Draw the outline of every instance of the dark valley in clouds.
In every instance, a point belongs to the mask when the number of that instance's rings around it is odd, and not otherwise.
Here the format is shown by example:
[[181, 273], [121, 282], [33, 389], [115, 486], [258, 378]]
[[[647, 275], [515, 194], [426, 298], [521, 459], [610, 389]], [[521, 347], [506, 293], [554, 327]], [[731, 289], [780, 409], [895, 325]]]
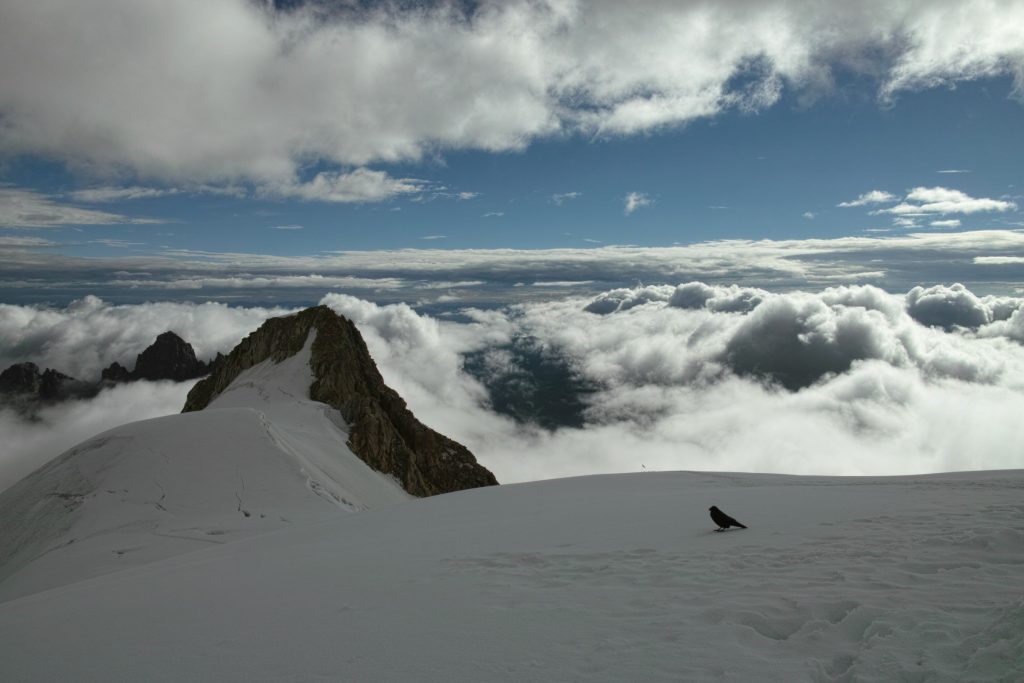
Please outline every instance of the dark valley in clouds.
[[[405, 304], [378, 303], [347, 294], [326, 294], [321, 301], [356, 322], [384, 376], [425, 423], [465, 444], [504, 482], [586, 473], [662, 469], [742, 470], [826, 474], [886, 474], [1010, 468], [1019, 464], [1015, 445], [1024, 435], [1018, 416], [1024, 407], [1024, 298], [1011, 295], [978, 295], [960, 284], [916, 287], [901, 295], [868, 285], [778, 291], [739, 285], [713, 285], [695, 282], [612, 289], [595, 295], [551, 297], [499, 307], [466, 305], [427, 312]], [[192, 342], [201, 358], [227, 351], [265, 319], [285, 310], [182, 302], [112, 305], [92, 296], [63, 308], [11, 305], [2, 306], [3, 365], [27, 360], [92, 378], [113, 361], [123, 364], [168, 326]], [[2, 412], [8, 443], [2, 475], [5, 483], [94, 432], [134, 419], [178, 412], [192, 383], [139, 382], [106, 390], [93, 398], [48, 407], [31, 423], [9, 410]]]

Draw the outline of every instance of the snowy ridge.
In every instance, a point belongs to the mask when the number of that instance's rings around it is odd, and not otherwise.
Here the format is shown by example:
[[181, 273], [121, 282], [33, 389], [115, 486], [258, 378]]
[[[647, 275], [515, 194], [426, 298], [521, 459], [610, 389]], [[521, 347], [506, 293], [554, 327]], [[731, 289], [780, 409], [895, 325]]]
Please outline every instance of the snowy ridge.
[[309, 388], [314, 380], [310, 366], [311, 350], [317, 334], [314, 328], [309, 334], [301, 351], [279, 363], [267, 360], [242, 372], [205, 410], [246, 407], [258, 410], [268, 435], [276, 446], [300, 463], [311, 491], [333, 503], [355, 511], [410, 499], [393, 478], [374, 471], [363, 463], [345, 444], [348, 438], [347, 427], [338, 411], [327, 405], [308, 399]]
[[[1024, 681], [1024, 470], [912, 477], [854, 478], [698, 473], [658, 473], [588, 477], [471, 490], [290, 527], [277, 533], [239, 540], [0, 604], [0, 659], [12, 680], [108, 680], [112, 671], [125, 680], [296, 681], [846, 681]], [[717, 534], [706, 510], [715, 503], [751, 528]]]
[[345, 447], [346, 436], [334, 409], [306, 398], [312, 378], [309, 359], [312, 333], [302, 352], [276, 365], [270, 360], [252, 368], [208, 410], [131, 423], [88, 440], [0, 494], [0, 601], [300, 523], [407, 500], [409, 496], [389, 478], [367, 467]]

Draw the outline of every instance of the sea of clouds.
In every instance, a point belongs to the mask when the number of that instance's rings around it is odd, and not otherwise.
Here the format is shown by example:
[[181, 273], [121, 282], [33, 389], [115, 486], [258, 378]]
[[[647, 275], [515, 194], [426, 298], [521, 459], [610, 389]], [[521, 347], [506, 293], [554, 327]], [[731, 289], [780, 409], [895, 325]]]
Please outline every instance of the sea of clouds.
[[[681, 469], [868, 475], [1024, 467], [1017, 444], [1024, 440], [1024, 298], [976, 295], [962, 285], [918, 287], [899, 295], [868, 285], [785, 292], [692, 282], [610, 290], [599, 295], [522, 303], [495, 309], [464, 308], [451, 315], [428, 315], [405, 304], [379, 304], [345, 294], [327, 294], [321, 301], [356, 322], [387, 383], [399, 392], [422, 421], [466, 444], [504, 482], [604, 472]], [[267, 318], [288, 310], [170, 302], [115, 306], [91, 296], [62, 309], [0, 305], [0, 366], [26, 359], [89, 380], [114, 359], [126, 365], [162, 331], [173, 329], [194, 345], [201, 359], [227, 351]], [[95, 399], [53, 406], [30, 422], [8, 410], [0, 412], [0, 426], [7, 437], [0, 467], [0, 488], [93, 433], [133, 420], [178, 412], [192, 383], [136, 383], [101, 392]], [[495, 411], [491, 400], [494, 387], [531, 389], [531, 358], [559, 364], [587, 392], [579, 395], [580, 422], [548, 425]], [[466, 361], [472, 354], [485, 359], [469, 373]]]

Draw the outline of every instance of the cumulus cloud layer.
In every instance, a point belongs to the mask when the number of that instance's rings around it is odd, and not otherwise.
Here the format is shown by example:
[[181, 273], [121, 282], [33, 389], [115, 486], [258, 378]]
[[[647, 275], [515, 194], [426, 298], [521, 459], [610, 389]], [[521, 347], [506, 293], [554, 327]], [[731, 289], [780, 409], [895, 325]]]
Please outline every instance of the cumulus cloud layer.
[[171, 329], [192, 344], [199, 359], [210, 359], [218, 352], [229, 352], [243, 337], [257, 328], [266, 318], [291, 312], [280, 308], [239, 308], [211, 302], [200, 304], [162, 302], [133, 305], [112, 305], [90, 295], [64, 308], [0, 304], [0, 369], [16, 362], [32, 361], [41, 367], [50, 367], [82, 380], [97, 380], [103, 368], [116, 361], [129, 368], [133, 367], [136, 355], [149, 346], [160, 333]]
[[[909, 0], [838, 5], [796, 0], [730, 2], [575, 2], [564, 0], [426, 4], [289, 3], [286, 11], [248, 0], [183, 0], [176, 2], [113, 0], [59, 2], [7, 3], [0, 29], [0, 116], [0, 150], [9, 154], [31, 153], [66, 160], [79, 169], [175, 182], [228, 182], [242, 178], [283, 194], [345, 202], [367, 191], [404, 191], [416, 181], [367, 177], [372, 162], [416, 159], [434, 151], [455, 148], [504, 150], [520, 148], [539, 136], [578, 132], [600, 135], [630, 134], [680, 124], [732, 108], [750, 111], [773, 105], [785, 87], [821, 93], [832, 89], [837, 70], [877, 77], [879, 96], [1006, 73], [1022, 89], [1024, 7], [1014, 1]], [[308, 181], [299, 172], [310, 161], [330, 161], [350, 170]]]
[[[840, 286], [811, 291], [772, 292], [752, 287], [688, 282], [608, 291], [596, 297], [568, 297], [433, 317], [405, 304], [383, 305], [345, 294], [327, 294], [322, 302], [356, 322], [386, 381], [404, 397], [420, 420], [468, 445], [505, 482], [566, 475], [647, 469], [694, 469], [846, 474], [886, 474], [1023, 467], [1018, 448], [1024, 433], [1024, 299], [1010, 296], [979, 296], [959, 284], [915, 288], [906, 294], [892, 294], [871, 286]], [[190, 339], [203, 350], [227, 346], [276, 310], [166, 304], [115, 307], [93, 300], [45, 313], [53, 321], [20, 341], [22, 352], [38, 347], [37, 357], [83, 357], [100, 366], [95, 340], [117, 340], [122, 329], [145, 329], [147, 339], [170, 318], [191, 320]], [[530, 393], [541, 384], [536, 367], [563, 368], [579, 388], [580, 420], [545, 426], [494, 410], [489, 386], [521, 387], [530, 400], [563, 400]], [[13, 441], [30, 445], [18, 451], [42, 458], [41, 432], [8, 422]], [[117, 415], [122, 402], [147, 403], [136, 396], [104, 394], [108, 403], [82, 404], [77, 409]], [[180, 402], [150, 403], [174, 413]], [[50, 430], [59, 435], [63, 421], [53, 419]], [[471, 374], [466, 359], [481, 358]]]
[[[1024, 432], [1012, 416], [1024, 407], [1024, 347], [1011, 339], [1024, 319], [1019, 298], [972, 297], [989, 314], [972, 330], [949, 331], [919, 322], [921, 291], [900, 297], [872, 287], [836, 287], [817, 292], [770, 293], [746, 287], [689, 284], [611, 291], [591, 301], [576, 299], [519, 305], [503, 311], [467, 311], [468, 323], [443, 322], [417, 314], [407, 307], [379, 306], [348, 297], [329, 296], [325, 302], [358, 321], [388, 381], [400, 386], [415, 411], [436, 427], [466, 442], [504, 480], [650, 468], [723, 469], [839, 474], [900, 473], [1022, 466], [1012, 445]], [[546, 430], [518, 424], [488, 409], [482, 384], [459, 370], [459, 357], [473, 350], [501, 348], [527, 338], [534, 349], [561, 359], [585, 382], [601, 389], [588, 395], [585, 427]], [[967, 293], [960, 285], [922, 290], [956, 308]], [[517, 372], [512, 354], [498, 352], [491, 358], [496, 376]]]

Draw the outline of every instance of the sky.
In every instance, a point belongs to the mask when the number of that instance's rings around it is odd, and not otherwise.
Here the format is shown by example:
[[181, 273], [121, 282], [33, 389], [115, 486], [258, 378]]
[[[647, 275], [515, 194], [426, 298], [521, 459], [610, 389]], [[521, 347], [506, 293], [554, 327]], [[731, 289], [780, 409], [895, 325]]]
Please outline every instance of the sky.
[[[166, 3], [104, 0], [98, 3], [1, 3], [0, 245], [4, 267], [0, 295], [7, 301], [66, 303], [86, 293], [106, 293], [126, 302], [164, 296], [194, 298], [259, 288], [251, 304], [273, 295], [260, 276], [410, 275], [395, 250], [439, 250], [428, 258], [456, 274], [482, 250], [566, 250], [577, 260], [602, 247], [666, 248], [731, 241], [873, 238], [983, 230], [1016, 231], [1022, 224], [1024, 9], [1018, 2], [864, 2], [841, 8], [810, 2], [462, 2], [263, 2], [247, 0]], [[966, 278], [997, 290], [1022, 273], [1003, 264]], [[318, 290], [292, 279], [290, 302], [316, 300]], [[918, 283], [913, 277], [872, 281], [896, 290]], [[337, 280], [326, 285], [351, 292], [371, 283]], [[372, 267], [353, 262], [352, 254], [381, 254]], [[235, 278], [231, 283], [202, 280], [211, 271]], [[940, 263], [930, 280], [949, 281]], [[590, 279], [561, 273], [554, 281]]]
[[[637, 466], [609, 452], [598, 466], [591, 438], [649, 455], [646, 466], [734, 466], [774, 471], [873, 472], [879, 461], [854, 457], [867, 449], [835, 383], [901, 381], [906, 390], [864, 391], [881, 415], [899, 403], [906, 427], [882, 427], [891, 454], [903, 443], [918, 470], [1015, 463], [1007, 447], [985, 446], [981, 460], [948, 457], [925, 437], [924, 424], [954, 429], [936, 396], [976, 396], [970, 410], [1024, 406], [1018, 370], [1024, 284], [1024, 3], [988, 0], [822, 3], [803, 0], [712, 2], [408, 2], [211, 0], [0, 2], [0, 339], [4, 364], [28, 360], [88, 379], [113, 359], [126, 365], [163, 330], [173, 326], [206, 358], [224, 352], [267, 317], [324, 301], [361, 314], [364, 335], [383, 319], [376, 351], [409, 400], [520, 479]], [[824, 435], [844, 444], [855, 465], [754, 457], [748, 448], [689, 435], [702, 457], [674, 459], [666, 454], [682, 439], [670, 420], [729, 401], [797, 422], [808, 447]], [[170, 411], [185, 388], [140, 386], [77, 409], [77, 433]], [[28, 460], [74, 442], [52, 428], [67, 417], [63, 408], [35, 427], [4, 416]], [[420, 325], [437, 330], [428, 362], [452, 375], [412, 382], [403, 356]], [[565, 465], [519, 466], [502, 459], [532, 438], [540, 462], [567, 452]], [[758, 420], [707, 419], [756, 443], [773, 443]], [[583, 342], [619, 323], [631, 330], [608, 347]], [[547, 409], [560, 420], [532, 427]], [[757, 349], [758, 333], [775, 344]]]

